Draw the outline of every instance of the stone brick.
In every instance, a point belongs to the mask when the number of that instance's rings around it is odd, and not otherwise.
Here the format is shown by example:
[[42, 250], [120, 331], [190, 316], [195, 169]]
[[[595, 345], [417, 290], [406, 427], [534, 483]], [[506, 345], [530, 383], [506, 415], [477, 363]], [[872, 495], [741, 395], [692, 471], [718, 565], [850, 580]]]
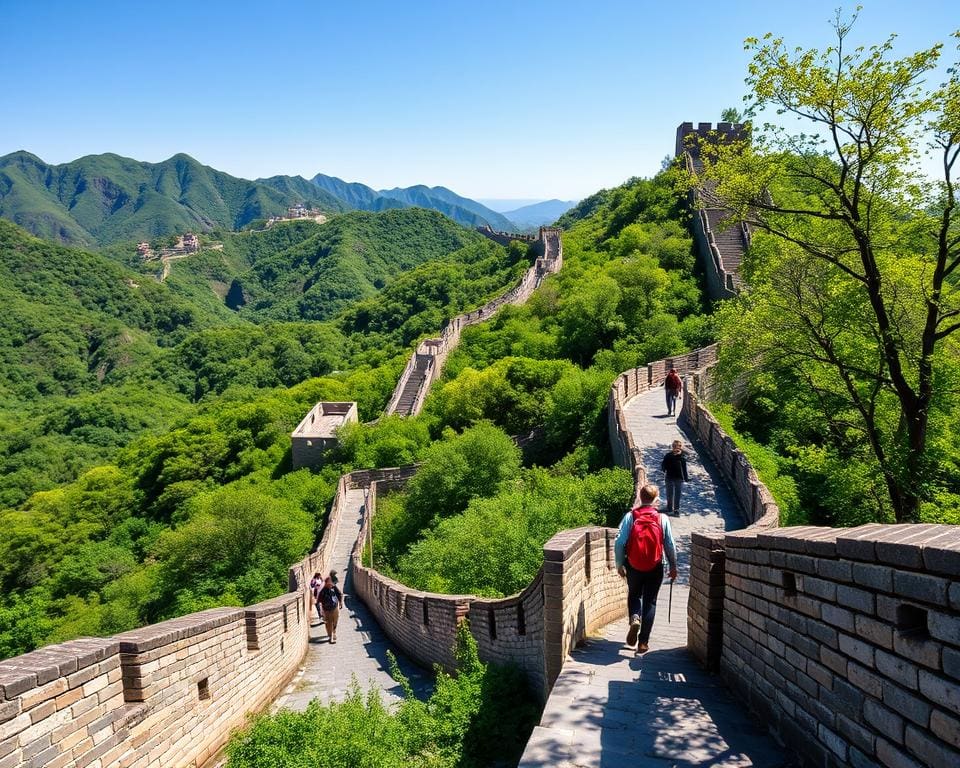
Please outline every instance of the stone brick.
[[827, 648], [821, 648], [820, 655], [820, 661], [827, 667], [839, 675], [846, 676], [848, 658]]
[[876, 671], [906, 688], [913, 690], [918, 690], [918, 667], [910, 661], [899, 656], [879, 650], [875, 654]]
[[870, 730], [843, 714], [839, 714], [837, 718], [837, 727], [841, 736], [849, 742], [849, 744], [862, 750], [867, 754], [871, 754], [875, 753], [876, 737]]
[[894, 572], [894, 591], [899, 595], [915, 600], [936, 605], [948, 606], [947, 596], [949, 583], [947, 579], [927, 574], [899, 571]]
[[904, 718], [924, 728], [928, 727], [930, 718], [931, 708], [927, 702], [891, 682], [885, 681], [883, 687], [883, 703], [898, 713]]
[[955, 682], [921, 669], [919, 673], [919, 684], [920, 692], [931, 701], [945, 708], [954, 714], [960, 714], [960, 687]]
[[956, 615], [950, 615], [937, 611], [930, 611], [928, 614], [928, 628], [930, 635], [934, 638], [956, 646], [960, 647], [960, 616]]
[[906, 754], [897, 747], [883, 739], [878, 739], [877, 744], [877, 756], [881, 764], [887, 768], [930, 768], [924, 766]]
[[893, 569], [888, 566], [854, 562], [852, 566], [853, 581], [858, 584], [878, 591], [893, 592]]
[[846, 760], [848, 747], [846, 741], [837, 733], [821, 724], [818, 726], [818, 738], [832, 753], [842, 760]]
[[836, 600], [837, 590], [837, 585], [830, 581], [809, 576], [804, 576], [801, 583], [803, 592], [824, 600], [832, 601]]
[[957, 765], [960, 760], [960, 753], [928, 733], [910, 725], [906, 728], [905, 745], [908, 751], [929, 766], [942, 766]]
[[836, 582], [849, 583], [853, 581], [852, 572], [852, 562], [845, 560], [835, 560], [822, 558], [817, 560], [816, 566], [818, 575], [822, 577]]
[[956, 680], [960, 680], [960, 651], [945, 647], [942, 650], [942, 668], [944, 673]]
[[824, 622], [849, 632], [853, 632], [855, 628], [854, 621], [854, 617], [851, 611], [828, 604], [824, 604], [821, 609], [821, 615]]
[[898, 744], [903, 744], [905, 724], [903, 719], [896, 712], [868, 698], [864, 703], [863, 714], [865, 722], [872, 726], [881, 734]]
[[839, 648], [842, 653], [860, 662], [869, 667], [874, 665], [874, 647], [868, 643], [857, 639], [848, 635], [841, 633], [839, 636]]
[[939, 670], [941, 666], [941, 645], [928, 639], [909, 635], [897, 632], [894, 636], [894, 651], [898, 654], [930, 668]]
[[870, 592], [857, 588], [844, 585], [837, 586], [836, 599], [839, 604], [865, 614], [872, 614], [876, 611], [874, 595]]
[[882, 699], [882, 692], [883, 678], [874, 672], [865, 668], [854, 662], [848, 663], [848, 670], [847, 674], [850, 682], [868, 694], [878, 699]]
[[930, 728], [931, 732], [943, 741], [950, 744], [956, 749], [960, 749], [960, 719], [953, 717], [938, 709], [934, 709], [931, 714]]

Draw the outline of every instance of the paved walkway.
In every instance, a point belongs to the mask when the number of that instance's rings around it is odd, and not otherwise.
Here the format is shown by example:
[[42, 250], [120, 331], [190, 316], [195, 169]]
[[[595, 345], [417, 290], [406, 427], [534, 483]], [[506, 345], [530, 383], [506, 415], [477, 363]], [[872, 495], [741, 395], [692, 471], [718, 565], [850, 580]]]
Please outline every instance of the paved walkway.
[[[345, 594], [345, 608], [341, 611], [336, 644], [330, 644], [324, 626], [314, 614], [309, 648], [301, 671], [275, 703], [274, 708], [287, 708], [302, 711], [315, 697], [325, 704], [344, 699], [354, 679], [365, 692], [372, 686], [382, 691], [385, 702], [397, 701], [402, 695], [401, 687], [390, 677], [387, 655], [390, 645], [384, 633], [358, 597], [352, 597], [349, 570], [350, 553], [358, 535], [363, 512], [364, 490], [352, 490], [348, 492], [334, 549], [334, 567], [345, 581], [340, 584]], [[416, 693], [423, 696], [432, 686], [432, 676], [395, 652], [402, 672], [409, 678]]]
[[668, 616], [669, 582], [660, 592], [657, 617], [647, 655], [637, 656], [622, 644], [627, 630], [626, 617], [605, 627], [600, 636], [591, 638], [567, 660], [547, 702], [540, 724], [533, 732], [519, 768], [613, 768], [710, 766], [714, 767], [755, 766], [778, 768], [790, 765], [790, 759], [761, 726], [752, 721], [743, 704], [733, 698], [717, 677], [705, 673], [686, 649], [686, 613], [688, 590], [690, 534], [694, 531], [736, 529], [744, 525], [735, 502], [711, 467], [706, 466], [688, 437], [678, 426], [675, 418], [666, 416], [662, 389], [632, 398], [625, 407], [628, 426], [643, 450], [652, 481], [662, 485], [659, 462], [675, 438], [685, 441], [691, 482], [685, 485], [680, 516], [671, 521], [678, 548], [679, 576], [673, 590], [672, 615]]

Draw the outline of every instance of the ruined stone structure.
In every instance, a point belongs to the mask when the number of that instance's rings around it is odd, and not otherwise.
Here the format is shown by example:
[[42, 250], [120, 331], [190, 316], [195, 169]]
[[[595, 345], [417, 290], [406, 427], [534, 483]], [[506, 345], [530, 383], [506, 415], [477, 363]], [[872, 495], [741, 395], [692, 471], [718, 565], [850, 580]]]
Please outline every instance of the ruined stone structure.
[[427, 339], [419, 343], [401, 376], [385, 411], [388, 415], [396, 413], [405, 416], [415, 415], [420, 412], [431, 384], [439, 376], [448, 355], [459, 343], [462, 330], [466, 327], [490, 319], [503, 305], [524, 303], [547, 275], [557, 272], [562, 266], [562, 247], [561, 232], [559, 228], [541, 227], [535, 240], [527, 240], [528, 236], [490, 232], [495, 241], [500, 236], [532, 242], [538, 256], [533, 266], [528, 269], [518, 285], [476, 310], [458, 315], [449, 321], [443, 329], [439, 338]]
[[318, 466], [323, 463], [323, 455], [337, 444], [336, 430], [345, 424], [358, 421], [356, 402], [318, 402], [307, 414], [291, 434], [292, 460], [293, 469], [298, 469], [303, 467]]
[[[744, 253], [750, 242], [750, 229], [742, 224], [725, 224], [726, 213], [696, 192], [691, 192], [692, 231], [711, 298], [720, 299], [733, 297], [740, 288], [739, 267]], [[675, 153], [677, 157], [682, 157], [690, 172], [701, 171], [703, 167], [700, 155], [700, 142], [716, 143], [742, 141], [749, 137], [746, 126], [736, 123], [719, 122], [715, 127], [710, 123], [699, 123], [695, 129], [692, 123], [687, 122], [680, 125], [677, 130]]]

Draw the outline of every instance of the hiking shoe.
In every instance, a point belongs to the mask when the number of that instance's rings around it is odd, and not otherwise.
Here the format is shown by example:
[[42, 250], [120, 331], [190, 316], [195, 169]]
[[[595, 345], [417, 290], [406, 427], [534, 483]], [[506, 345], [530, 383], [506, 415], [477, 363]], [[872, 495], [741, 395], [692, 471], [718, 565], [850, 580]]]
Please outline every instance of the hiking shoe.
[[640, 643], [637, 647], [637, 653], [640, 654], [646, 653], [649, 649], [648, 643]]
[[631, 618], [629, 631], [628, 631], [626, 639], [626, 645], [631, 647], [635, 645], [637, 641], [640, 629], [641, 621], [638, 615], [634, 614]]

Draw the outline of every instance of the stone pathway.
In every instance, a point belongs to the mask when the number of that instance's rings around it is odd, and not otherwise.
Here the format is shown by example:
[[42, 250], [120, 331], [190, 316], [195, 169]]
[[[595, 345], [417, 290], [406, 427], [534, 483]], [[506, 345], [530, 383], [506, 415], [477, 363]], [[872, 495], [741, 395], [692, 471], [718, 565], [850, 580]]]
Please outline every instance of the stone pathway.
[[[341, 588], [345, 594], [345, 608], [341, 611], [336, 644], [330, 644], [324, 626], [314, 613], [311, 631], [311, 644], [301, 670], [281, 696], [276, 700], [274, 708], [286, 708], [302, 711], [315, 697], [325, 704], [343, 699], [355, 679], [365, 692], [372, 686], [383, 692], [385, 703], [400, 700], [402, 689], [390, 676], [387, 652], [391, 647], [385, 635], [359, 598], [352, 597], [349, 570], [350, 553], [358, 535], [363, 512], [364, 490], [350, 490], [348, 494], [334, 548], [334, 567], [341, 576]], [[422, 697], [432, 688], [433, 677], [397, 653], [400, 669], [409, 679], [416, 693]]]
[[610, 625], [571, 654], [554, 686], [538, 726], [531, 736], [519, 768], [613, 768], [710, 766], [728, 768], [743, 766], [780, 768], [791, 765], [790, 759], [762, 726], [752, 721], [743, 704], [735, 700], [717, 677], [705, 673], [686, 649], [686, 618], [688, 587], [690, 534], [694, 531], [735, 529], [744, 526], [735, 502], [712, 468], [706, 465], [674, 417], [667, 417], [662, 389], [631, 398], [626, 407], [627, 424], [641, 447], [651, 480], [662, 486], [659, 462], [675, 438], [685, 441], [691, 482], [684, 486], [680, 517], [670, 520], [678, 547], [679, 577], [673, 589], [672, 610], [668, 616], [669, 582], [665, 582], [659, 596], [657, 617], [647, 655], [637, 656], [622, 644], [627, 630], [626, 618]]

